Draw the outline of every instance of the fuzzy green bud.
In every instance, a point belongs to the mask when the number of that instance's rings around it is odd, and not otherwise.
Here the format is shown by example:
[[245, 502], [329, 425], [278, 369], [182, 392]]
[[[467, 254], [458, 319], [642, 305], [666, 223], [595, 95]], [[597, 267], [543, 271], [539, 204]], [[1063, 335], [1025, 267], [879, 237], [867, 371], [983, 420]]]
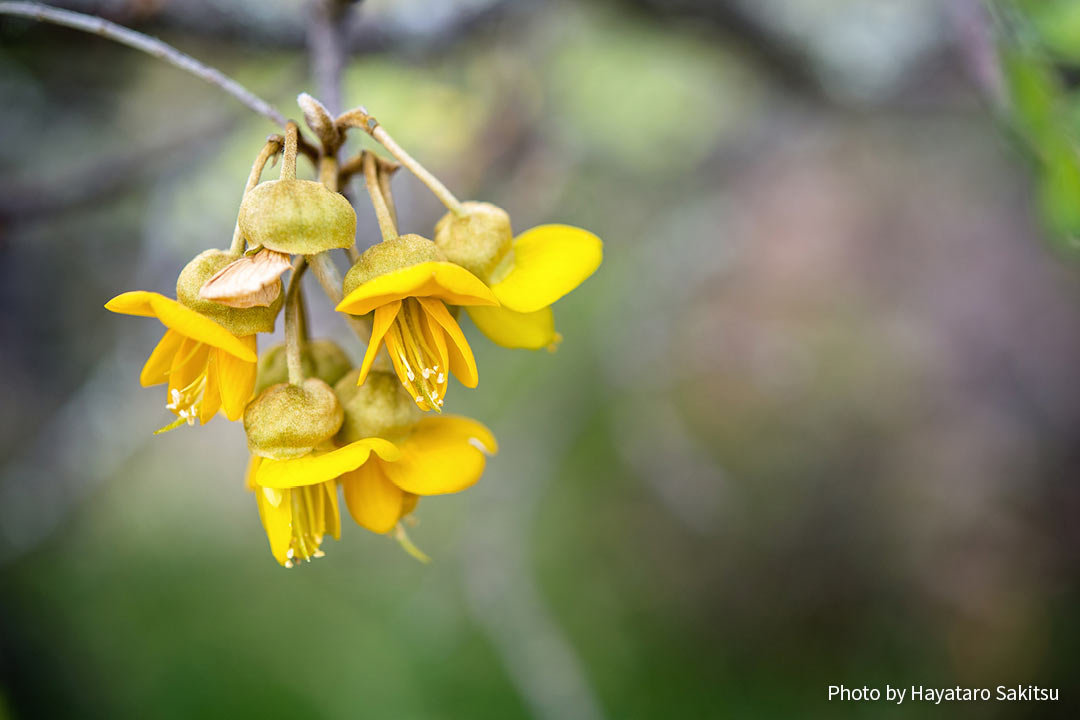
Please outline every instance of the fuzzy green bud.
[[379, 437], [394, 440], [406, 434], [424, 415], [415, 402], [404, 390], [395, 373], [371, 369], [363, 385], [357, 386], [358, 368], [345, 375], [335, 386], [334, 390], [344, 410], [344, 420], [336, 440], [342, 445], [367, 437]]
[[464, 202], [462, 206], [465, 214], [460, 215], [450, 212], [443, 216], [435, 226], [434, 242], [449, 260], [465, 268], [486, 282], [512, 248], [513, 237], [509, 214], [504, 210], [487, 202]]
[[446, 257], [432, 241], [415, 234], [408, 234], [378, 243], [368, 248], [346, 274], [343, 285], [343, 291], [346, 296], [360, 285], [376, 277], [417, 264], [434, 261], [447, 261]]
[[178, 301], [187, 307], [217, 322], [238, 337], [273, 331], [276, 318], [284, 302], [284, 293], [280, 292], [275, 300], [267, 307], [236, 308], [200, 297], [200, 290], [207, 281], [220, 270], [238, 258], [225, 251], [211, 249], [199, 254], [183, 268], [177, 280], [176, 292]]
[[[317, 377], [332, 386], [353, 367], [351, 361], [343, 350], [333, 341], [322, 339], [305, 342], [301, 348], [301, 360], [304, 377]], [[288, 381], [286, 346], [283, 342], [270, 348], [260, 355], [255, 393], [258, 394], [272, 385]]]
[[251, 245], [260, 245], [283, 253], [310, 255], [334, 248], [349, 248], [355, 243], [356, 215], [350, 203], [341, 195], [314, 181], [291, 179], [280, 179], [259, 184], [246, 194], [240, 207], [238, 222], [244, 236]]
[[269, 387], [247, 406], [243, 420], [250, 451], [258, 456], [276, 459], [285, 459], [303, 456], [330, 439], [337, 433], [343, 422], [343, 409], [329, 385], [317, 378], [308, 378], [298, 385], [283, 383]]

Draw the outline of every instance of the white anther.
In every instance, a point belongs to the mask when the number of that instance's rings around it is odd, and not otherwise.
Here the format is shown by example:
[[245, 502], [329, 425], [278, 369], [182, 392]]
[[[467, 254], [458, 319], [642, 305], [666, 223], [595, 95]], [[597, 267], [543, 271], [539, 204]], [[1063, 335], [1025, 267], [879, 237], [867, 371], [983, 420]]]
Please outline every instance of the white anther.
[[445, 377], [443, 373], [440, 372], [437, 377], [436, 380], [437, 383], [441, 384], [445, 381]]

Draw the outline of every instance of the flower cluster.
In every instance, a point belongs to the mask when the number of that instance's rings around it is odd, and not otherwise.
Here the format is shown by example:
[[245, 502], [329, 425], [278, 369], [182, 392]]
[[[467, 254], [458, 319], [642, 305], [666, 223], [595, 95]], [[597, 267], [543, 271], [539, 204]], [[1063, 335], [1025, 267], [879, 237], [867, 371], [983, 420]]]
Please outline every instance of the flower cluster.
[[[489, 203], [461, 202], [396, 143], [362, 108], [334, 118], [311, 96], [300, 95], [300, 105], [319, 145], [306, 141], [291, 121], [284, 136], [270, 136], [256, 160], [245, 189], [230, 249], [203, 251], [179, 273], [175, 299], [150, 291], [125, 292], [104, 306], [115, 313], [155, 317], [168, 329], [141, 371], [142, 386], [166, 385], [166, 407], [176, 418], [157, 432], [208, 422], [220, 411], [231, 421], [242, 419], [251, 456], [247, 477], [274, 558], [285, 567], [322, 555], [323, 540], [340, 536], [339, 487], [350, 517], [367, 530], [396, 537], [409, 552], [423, 559], [402, 528], [422, 497], [459, 492], [476, 483], [497, 446], [494, 435], [477, 420], [443, 413], [452, 374], [466, 388], [476, 388], [480, 372], [459, 321], [462, 307], [478, 329], [497, 344], [509, 348], [554, 349], [561, 338], [555, 330], [551, 305], [591, 275], [601, 263], [601, 241], [589, 232], [565, 225], [543, 225], [514, 237], [507, 212]], [[398, 235], [389, 177], [401, 164], [416, 174], [448, 206], [431, 239], [412, 234]], [[308, 338], [301, 278], [309, 267], [350, 325], [368, 344], [358, 367], [333, 341]], [[363, 176], [383, 238], [360, 253], [356, 246], [356, 213], [340, 190], [355, 173]], [[364, 129], [399, 162], [366, 151], [340, 165], [336, 159], [349, 129]], [[272, 332], [278, 315], [284, 313], [285, 343], [257, 355], [257, 334]], [[319, 181], [297, 179], [296, 162], [302, 152], [317, 166]], [[353, 265], [342, 279], [330, 254], [344, 250]], [[261, 182], [262, 172], [281, 155], [280, 178]], [[280, 278], [291, 270], [287, 290]]]

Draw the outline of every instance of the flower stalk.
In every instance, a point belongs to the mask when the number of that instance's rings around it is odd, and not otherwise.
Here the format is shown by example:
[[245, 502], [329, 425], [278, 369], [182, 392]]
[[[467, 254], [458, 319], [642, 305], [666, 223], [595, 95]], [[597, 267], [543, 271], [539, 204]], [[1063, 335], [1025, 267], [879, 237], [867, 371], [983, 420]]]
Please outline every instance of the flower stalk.
[[284, 145], [282, 155], [282, 163], [280, 179], [285, 180], [296, 180], [296, 159], [298, 148], [298, 139], [299, 131], [298, 126], [295, 122], [290, 120], [286, 123]]
[[[259, 182], [266, 165], [281, 152], [284, 140], [281, 135], [269, 135], [267, 140], [252, 166], [245, 188], [244, 195], [251, 191]], [[244, 252], [244, 240], [238, 222], [235, 227], [230, 249], [230, 254], [238, 256]]]
[[301, 326], [302, 322], [300, 305], [301, 279], [307, 267], [307, 261], [302, 257], [295, 262], [286, 293], [285, 304], [285, 330], [286, 356], [289, 382], [294, 385], [298, 385], [303, 382], [304, 378], [301, 355]]
[[393, 240], [398, 237], [396, 224], [384, 197], [379, 180], [375, 154], [366, 151], [363, 161], [363, 169], [366, 185], [382, 235], [383, 241]]
[[446, 208], [458, 216], [463, 216], [465, 211], [461, 203], [448, 188], [397, 143], [381, 125], [362, 106], [342, 114], [337, 119], [338, 127], [363, 129], [385, 148], [389, 153], [426, 185], [433, 194], [443, 203]]

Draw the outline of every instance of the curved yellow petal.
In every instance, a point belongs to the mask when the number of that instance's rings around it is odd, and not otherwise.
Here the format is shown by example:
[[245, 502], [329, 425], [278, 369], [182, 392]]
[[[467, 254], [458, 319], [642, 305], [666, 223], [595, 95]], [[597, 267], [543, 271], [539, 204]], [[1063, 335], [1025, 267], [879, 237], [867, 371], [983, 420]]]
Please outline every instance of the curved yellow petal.
[[262, 457], [252, 454], [249, 459], [248, 466], [245, 475], [245, 488], [250, 491], [257, 491], [258, 489], [255, 479]]
[[372, 324], [372, 331], [358, 376], [357, 385], [362, 385], [377, 355], [379, 349], [387, 332], [391, 326], [401, 306], [401, 301], [395, 301], [376, 308]]
[[[220, 391], [221, 405], [228, 419], [234, 421], [242, 417], [246, 406], [253, 394], [257, 375], [257, 363], [244, 361], [231, 353], [217, 349], [218, 365], [217, 372]], [[256, 335], [237, 338], [255, 357], [256, 351]]]
[[418, 298], [426, 313], [440, 325], [452, 342], [447, 344], [450, 370], [465, 387], [474, 388], [478, 385], [478, 372], [474, 356], [465, 337], [456, 321], [446, 308], [442, 301], [425, 298]]
[[199, 410], [199, 416], [200, 424], [206, 424], [211, 420], [221, 407], [222, 401], [220, 389], [220, 364], [219, 357], [229, 355], [214, 348], [208, 358], [206, 384]]
[[383, 459], [393, 461], [401, 456], [395, 444], [381, 438], [365, 438], [329, 452], [321, 453], [316, 452], [297, 458], [282, 460], [264, 458], [256, 474], [256, 481], [260, 486], [272, 488], [292, 488], [310, 485], [335, 479], [345, 473], [356, 469], [365, 463], [373, 451]]
[[111, 299], [104, 305], [105, 309], [116, 313], [150, 317], [155, 317], [155, 313], [150, 303], [151, 296], [164, 297], [159, 294], [147, 291], [130, 291], [121, 294]]
[[326, 496], [326, 515], [323, 526], [325, 533], [331, 535], [335, 540], [339, 540], [341, 527], [340, 520], [340, 514], [337, 491], [337, 486], [335, 482], [328, 482], [323, 484], [322, 489]]
[[184, 336], [180, 345], [173, 357], [169, 372], [168, 389], [170, 397], [174, 389], [182, 394], [186, 394], [186, 389], [205, 373], [211, 347], [196, 340]]
[[553, 313], [549, 306], [530, 313], [519, 313], [504, 307], [468, 307], [467, 311], [478, 329], [491, 340], [502, 347], [513, 348], [536, 349], [546, 348], [552, 351], [561, 340], [561, 336], [555, 330]]
[[497, 444], [493, 435], [484, 425], [472, 419], [458, 416], [442, 416], [422, 418], [410, 435], [399, 444], [401, 455], [400, 460], [383, 464], [383, 469], [389, 479], [402, 490], [423, 496], [458, 492], [471, 486], [479, 480], [486, 463], [486, 456], [497, 452]]
[[[272, 554], [279, 563], [284, 566], [288, 559], [287, 554], [291, 543], [292, 529], [291, 492], [267, 491], [262, 488], [255, 487], [256, 500], [261, 522], [267, 535]], [[275, 505], [271, 500], [271, 496], [277, 501]]]
[[147, 387], [167, 382], [169, 378], [169, 371], [174, 357], [184, 339], [183, 335], [169, 328], [164, 335], [147, 360], [140, 374], [140, 383], [143, 387]]
[[513, 244], [514, 264], [508, 275], [491, 288], [501, 304], [516, 312], [529, 313], [550, 305], [578, 286], [598, 268], [602, 259], [602, 241], [595, 235], [583, 229], [565, 225], [552, 224], [535, 227], [518, 236]]
[[375, 533], [384, 534], [393, 529], [403, 513], [404, 493], [385, 476], [381, 462], [369, 462], [354, 471], [344, 474], [341, 479], [346, 504], [350, 514], [357, 524]]
[[114, 312], [142, 316], [154, 316], [167, 327], [188, 337], [221, 349], [249, 362], [257, 362], [257, 356], [235, 336], [222, 326], [212, 320], [174, 300], [157, 293], [142, 291], [134, 291], [121, 294], [106, 303], [105, 308]]
[[434, 297], [455, 305], [497, 305], [498, 301], [489, 288], [480, 280], [462, 267], [449, 262], [431, 261], [410, 266], [376, 277], [360, 285], [351, 292], [337, 305], [336, 310], [355, 315], [364, 315], [382, 305], [409, 297]]

